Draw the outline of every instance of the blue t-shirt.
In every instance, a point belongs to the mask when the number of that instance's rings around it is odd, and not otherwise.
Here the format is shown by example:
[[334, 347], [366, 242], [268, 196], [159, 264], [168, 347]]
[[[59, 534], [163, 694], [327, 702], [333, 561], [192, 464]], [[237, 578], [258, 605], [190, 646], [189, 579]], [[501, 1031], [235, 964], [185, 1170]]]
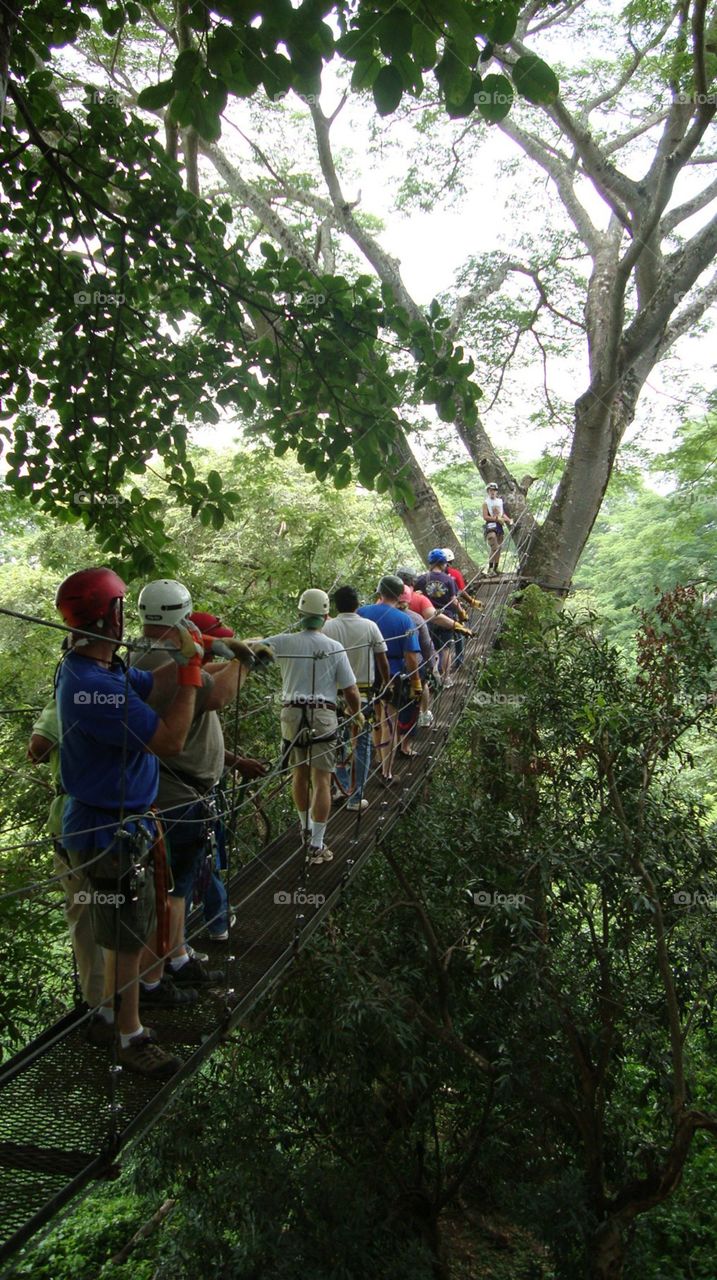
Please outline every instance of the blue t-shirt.
[[405, 653], [415, 653], [420, 656], [420, 645], [417, 633], [412, 621], [404, 612], [387, 604], [379, 603], [377, 604], [361, 606], [357, 611], [358, 615], [376, 622], [387, 644], [387, 652], [390, 674], [395, 675], [403, 670]]
[[448, 574], [439, 570], [432, 570], [416, 579], [415, 588], [427, 596], [438, 612], [447, 612], [450, 617], [454, 617], [455, 611], [452, 603], [458, 593], [456, 581]]
[[[158, 789], [159, 763], [156, 757], [144, 749], [154, 734], [160, 718], [145, 702], [153, 686], [153, 673], [132, 667], [127, 674], [119, 665], [109, 670], [92, 660], [70, 653], [63, 661], [57, 682], [57, 705], [61, 727], [60, 766], [61, 785], [68, 797], [63, 816], [62, 844], [69, 850], [79, 852], [107, 847], [113, 840], [117, 825], [113, 818], [123, 804], [124, 814], [143, 813], [155, 802]], [[124, 792], [121, 786], [124, 764]]]

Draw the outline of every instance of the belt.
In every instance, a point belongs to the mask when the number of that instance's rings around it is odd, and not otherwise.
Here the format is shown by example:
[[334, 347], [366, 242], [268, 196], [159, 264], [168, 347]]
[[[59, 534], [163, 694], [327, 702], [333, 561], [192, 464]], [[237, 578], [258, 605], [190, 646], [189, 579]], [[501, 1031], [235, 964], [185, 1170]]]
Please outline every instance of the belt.
[[297, 699], [286, 701], [282, 703], [282, 707], [293, 707], [298, 708], [309, 707], [313, 709], [323, 709], [336, 710], [336, 704], [325, 699], [321, 698], [317, 699], [303, 698], [297, 698]]

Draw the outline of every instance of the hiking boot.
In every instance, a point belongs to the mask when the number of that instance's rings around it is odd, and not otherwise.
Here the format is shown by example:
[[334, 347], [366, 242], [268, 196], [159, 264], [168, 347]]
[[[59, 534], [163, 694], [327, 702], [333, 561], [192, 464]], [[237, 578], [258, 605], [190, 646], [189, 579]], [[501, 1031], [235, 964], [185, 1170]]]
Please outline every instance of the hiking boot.
[[140, 982], [139, 1006], [162, 1008], [182, 1008], [194, 1005], [198, 1000], [198, 992], [192, 987], [178, 988], [173, 979], [165, 975], [156, 988], [149, 990]]
[[363, 812], [369, 807], [369, 801], [363, 797], [359, 802], [349, 801], [346, 805], [346, 810], [350, 812]]
[[119, 1045], [117, 1055], [118, 1062], [129, 1070], [147, 1076], [171, 1076], [183, 1066], [180, 1058], [163, 1050], [146, 1031], [130, 1040], [126, 1049]]
[[179, 969], [170, 968], [169, 973], [174, 983], [182, 987], [195, 985], [202, 985], [222, 983], [224, 979], [223, 971], [208, 969], [196, 956], [191, 958]]
[[325, 846], [318, 848], [315, 846], [309, 846], [309, 862], [312, 866], [332, 861], [334, 856], [333, 852]]
[[191, 959], [193, 958], [203, 963], [207, 962], [209, 958], [208, 954], [194, 949], [189, 943], [185, 944], [187, 953]]

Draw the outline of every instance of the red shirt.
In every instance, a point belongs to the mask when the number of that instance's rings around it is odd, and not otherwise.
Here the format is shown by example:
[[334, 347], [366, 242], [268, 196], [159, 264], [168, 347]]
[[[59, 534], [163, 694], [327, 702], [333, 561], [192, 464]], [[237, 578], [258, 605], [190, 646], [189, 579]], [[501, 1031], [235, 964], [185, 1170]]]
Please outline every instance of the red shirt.
[[432, 617], [436, 611], [435, 607], [427, 596], [420, 592], [406, 588], [410, 592], [410, 596], [408, 600], [408, 608], [413, 611], [418, 613], [424, 619]]
[[446, 571], [456, 582], [458, 591], [462, 591], [465, 590], [466, 586], [465, 580], [460, 570], [449, 565], [446, 569]]

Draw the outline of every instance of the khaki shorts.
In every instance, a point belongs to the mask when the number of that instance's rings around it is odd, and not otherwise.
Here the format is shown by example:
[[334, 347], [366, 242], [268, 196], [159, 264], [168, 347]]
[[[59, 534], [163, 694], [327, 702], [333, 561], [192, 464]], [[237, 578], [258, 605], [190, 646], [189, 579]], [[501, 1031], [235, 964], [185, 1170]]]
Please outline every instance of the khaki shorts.
[[[135, 885], [134, 877], [124, 869], [134, 860], [124, 850], [118, 851], [113, 850], [98, 859], [96, 850], [84, 889], [77, 894], [76, 901], [81, 900], [88, 909], [92, 935], [96, 945], [108, 950], [131, 954], [137, 954], [148, 940], [156, 924], [156, 901], [153, 857], [146, 852], [141, 858], [141, 870]], [[81, 854], [73, 853], [69, 856], [73, 866], [90, 861], [94, 856], [91, 852]]]
[[283, 707], [281, 713], [281, 732], [285, 744], [291, 743], [302, 728], [311, 730], [311, 740], [306, 732], [297, 744], [292, 747], [289, 756], [289, 763], [292, 767], [304, 763], [310, 763], [311, 767], [333, 772], [336, 765], [338, 722], [336, 712], [323, 707]]

